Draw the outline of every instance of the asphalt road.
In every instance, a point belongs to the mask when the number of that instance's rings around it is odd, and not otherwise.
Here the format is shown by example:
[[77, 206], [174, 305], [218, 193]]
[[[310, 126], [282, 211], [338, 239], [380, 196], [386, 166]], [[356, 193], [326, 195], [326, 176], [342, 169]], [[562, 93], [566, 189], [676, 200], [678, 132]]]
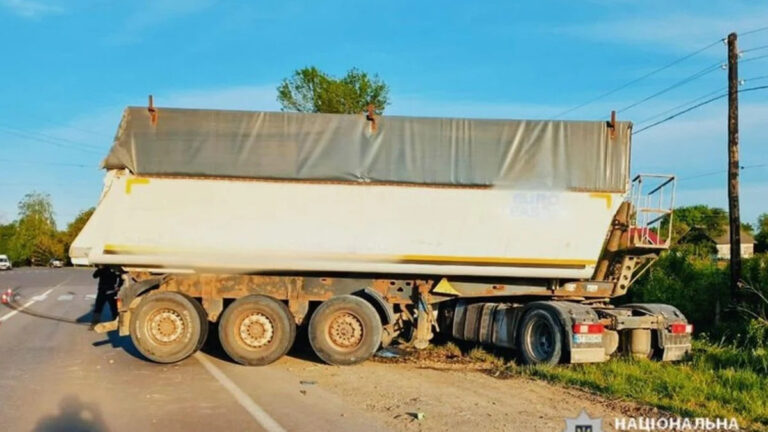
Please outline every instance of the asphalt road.
[[320, 430], [387, 430], [381, 419], [347, 403], [335, 394], [302, 380], [302, 374], [276, 365], [258, 368], [243, 367], [226, 359], [219, 348], [210, 344], [193, 357], [175, 365], [158, 365], [145, 360], [135, 351], [129, 338], [96, 334], [87, 330], [96, 286], [89, 269], [56, 269], [22, 268], [0, 273], [0, 290], [13, 288], [18, 295], [16, 303], [25, 308], [19, 312], [6, 306], [0, 307], [0, 431], [130, 431], [265, 430], [269, 431]]

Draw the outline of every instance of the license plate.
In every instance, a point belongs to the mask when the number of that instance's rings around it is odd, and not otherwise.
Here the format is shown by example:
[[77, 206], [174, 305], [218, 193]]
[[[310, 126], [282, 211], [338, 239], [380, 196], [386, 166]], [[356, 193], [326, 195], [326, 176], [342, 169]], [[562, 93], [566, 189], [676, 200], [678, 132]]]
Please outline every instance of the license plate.
[[602, 343], [602, 334], [577, 334], [573, 336], [573, 342], [576, 344], [601, 343]]

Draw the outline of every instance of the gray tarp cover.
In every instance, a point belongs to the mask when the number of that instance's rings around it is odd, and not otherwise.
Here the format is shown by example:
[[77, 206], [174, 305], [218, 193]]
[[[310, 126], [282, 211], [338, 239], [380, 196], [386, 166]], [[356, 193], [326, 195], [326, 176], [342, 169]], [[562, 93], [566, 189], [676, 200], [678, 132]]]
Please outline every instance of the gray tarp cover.
[[157, 124], [152, 126], [147, 108], [128, 107], [125, 111], [112, 148], [103, 163], [105, 169], [127, 169], [136, 174], [153, 175], [223, 176], [234, 177], [462, 185], [501, 185], [533, 190], [625, 191], [629, 173], [631, 123], [618, 122], [615, 138], [611, 139], [607, 122], [495, 120], [385, 116], [376, 118], [376, 131], [364, 115], [316, 114], [277, 112], [257, 112], [158, 108]]

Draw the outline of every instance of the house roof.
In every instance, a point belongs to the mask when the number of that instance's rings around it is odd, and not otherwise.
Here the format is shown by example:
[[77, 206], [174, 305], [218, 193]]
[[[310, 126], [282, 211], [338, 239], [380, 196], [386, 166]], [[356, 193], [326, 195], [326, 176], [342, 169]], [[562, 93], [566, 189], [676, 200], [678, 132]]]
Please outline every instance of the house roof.
[[656, 245], [660, 245], [663, 243], [659, 238], [656, 232], [646, 227], [645, 228], [635, 227], [630, 227], [629, 232], [630, 236], [643, 236], [647, 238], [652, 244]]
[[[727, 227], [722, 235], [713, 238], [716, 244], [721, 245], [730, 244], [730, 229]], [[754, 238], [748, 233], [742, 229], [741, 231], [741, 244], [754, 244]]]

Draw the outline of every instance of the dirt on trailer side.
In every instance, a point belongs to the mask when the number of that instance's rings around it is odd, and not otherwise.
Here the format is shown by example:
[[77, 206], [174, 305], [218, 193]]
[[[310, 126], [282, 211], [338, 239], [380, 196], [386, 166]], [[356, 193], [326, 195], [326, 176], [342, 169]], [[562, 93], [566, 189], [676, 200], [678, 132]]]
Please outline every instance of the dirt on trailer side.
[[486, 373], [476, 363], [450, 364], [431, 361], [389, 363], [375, 360], [351, 367], [334, 367], [292, 356], [287, 356], [271, 366], [285, 369], [301, 380], [303, 392], [310, 392], [316, 386], [335, 394], [355, 408], [363, 410], [381, 419], [383, 423], [395, 430], [410, 431], [474, 431], [478, 430], [497, 431], [509, 431], [518, 430], [547, 432], [565, 430], [565, 418], [576, 418], [583, 408], [593, 418], [603, 418], [603, 430], [613, 431], [614, 419], [643, 416], [657, 417], [663, 415], [653, 408], [626, 402], [606, 399], [580, 390], [570, 389], [523, 377], [495, 378]]

